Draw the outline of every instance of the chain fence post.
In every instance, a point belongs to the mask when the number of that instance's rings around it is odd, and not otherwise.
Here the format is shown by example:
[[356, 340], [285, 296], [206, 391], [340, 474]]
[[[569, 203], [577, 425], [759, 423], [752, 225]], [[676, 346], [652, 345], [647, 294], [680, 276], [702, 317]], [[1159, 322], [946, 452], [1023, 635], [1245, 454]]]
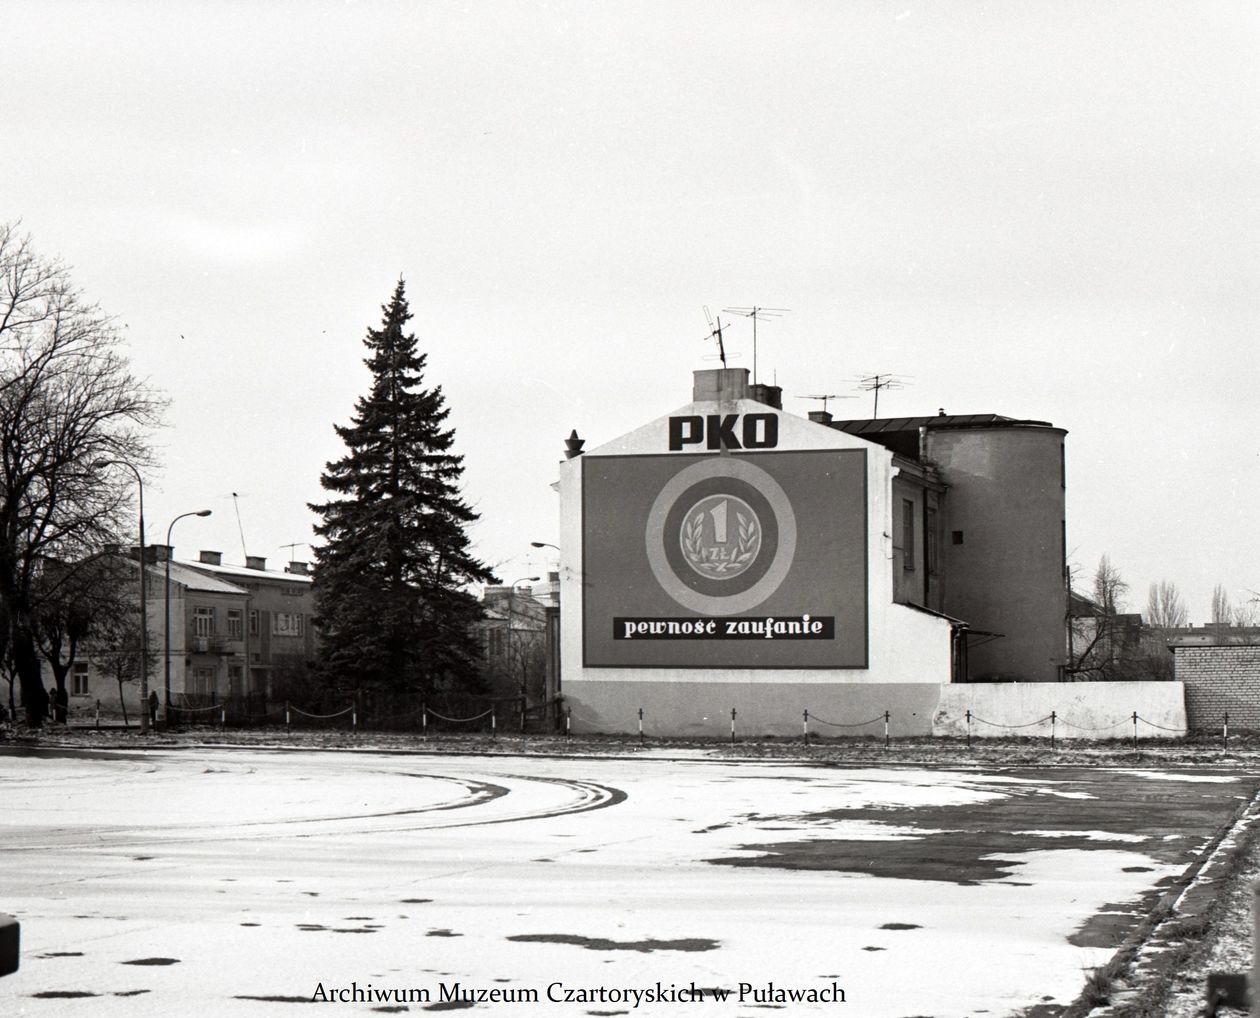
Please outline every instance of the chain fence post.
[[95, 726], [98, 730], [100, 727], [100, 700], [98, 699], [95, 706]]
[[290, 715], [291, 707], [290, 702], [286, 700], [284, 711], [286, 734], [289, 734], [291, 730], [291, 713]]
[[1223, 751], [1227, 751], [1228, 745], [1228, 732], [1229, 718], [1228, 711], [1224, 711], [1223, 734]]
[[491, 719], [492, 741], [497, 741], [497, 736], [496, 715], [493, 707], [491, 710]]
[[565, 722], [565, 734], [566, 740], [571, 739], [571, 723], [572, 709], [570, 705], [566, 705]]
[[886, 710], [884, 713], [884, 743], [886, 750], [890, 745], [890, 731], [889, 726], [890, 716], [890, 712]]
[[421, 713], [422, 741], [427, 741], [427, 706], [422, 700]]
[[226, 728], [226, 706], [223, 704], [220, 705], [221, 719], [221, 728], [224, 729]]
[[732, 745], [736, 742], [735, 723], [737, 711], [734, 707], [731, 710], [731, 719], [730, 736]]
[[1053, 709], [1050, 716], [1051, 726], [1050, 746], [1053, 752], [1055, 746], [1055, 735], [1056, 713]]
[[808, 746], [810, 737], [809, 728], [809, 712], [806, 708], [803, 713], [803, 740], [805, 745]]
[[357, 733], [358, 729], [357, 720], [357, 709], [352, 705], [351, 711], [352, 727], [352, 732]]
[[638, 710], [638, 731], [639, 741], [641, 745], [644, 744], [645, 739], [644, 734], [643, 720], [644, 716], [644, 710], [641, 706]]
[[1137, 728], [1138, 716], [1135, 710], [1132, 715], [1134, 751], [1138, 753], [1138, 732]]
[[970, 749], [971, 745], [971, 723], [972, 715], [969, 709], [966, 712], [966, 724], [967, 726], [966, 741], [967, 748]]

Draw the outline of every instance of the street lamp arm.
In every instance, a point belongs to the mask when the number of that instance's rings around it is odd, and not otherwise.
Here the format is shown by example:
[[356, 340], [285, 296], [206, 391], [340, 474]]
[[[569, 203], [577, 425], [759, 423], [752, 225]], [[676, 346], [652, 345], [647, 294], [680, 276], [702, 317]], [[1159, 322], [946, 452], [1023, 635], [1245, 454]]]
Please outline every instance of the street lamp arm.
[[205, 517], [212, 515], [210, 508], [198, 511], [191, 511], [176, 516], [167, 528], [165, 547], [164, 614], [164, 639], [163, 643], [164, 671], [164, 687], [163, 716], [165, 726], [168, 731], [170, 727], [171, 673], [171, 652], [170, 643], [171, 631], [170, 598], [171, 581], [170, 576], [171, 548], [171, 537], [174, 525], [181, 519], [192, 516]]

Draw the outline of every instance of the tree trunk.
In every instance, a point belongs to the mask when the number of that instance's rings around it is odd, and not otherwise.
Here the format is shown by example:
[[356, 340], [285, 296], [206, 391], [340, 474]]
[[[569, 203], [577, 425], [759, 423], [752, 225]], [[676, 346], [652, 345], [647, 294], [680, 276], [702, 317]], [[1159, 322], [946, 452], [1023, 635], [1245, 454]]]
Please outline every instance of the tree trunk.
[[[126, 708], [123, 684], [124, 680], [118, 677], [117, 681], [119, 694], [119, 701], [123, 714], [124, 722], [124, 726], [129, 728], [129, 721]], [[141, 709], [144, 709], [143, 704]]]
[[12, 645], [13, 663], [18, 673], [23, 703], [26, 710], [27, 722], [31, 727], [41, 727], [49, 712], [49, 697], [44, 687], [40, 662], [33, 638], [29, 632], [15, 627]]

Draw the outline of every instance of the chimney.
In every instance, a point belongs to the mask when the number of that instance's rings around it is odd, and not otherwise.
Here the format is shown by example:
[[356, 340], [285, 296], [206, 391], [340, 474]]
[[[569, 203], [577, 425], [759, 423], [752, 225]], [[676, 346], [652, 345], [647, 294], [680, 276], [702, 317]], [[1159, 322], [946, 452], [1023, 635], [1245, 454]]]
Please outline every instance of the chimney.
[[163, 545], [149, 545], [153, 550], [155, 561], [159, 563], [163, 563], [173, 558], [173, 546]]
[[222, 557], [221, 553], [217, 551], [201, 550], [199, 554], [199, 563], [220, 566]]
[[576, 429], [572, 429], [570, 435], [565, 441], [566, 450], [565, 455], [566, 459], [572, 459], [582, 454], [582, 448], [586, 442], [577, 435]]
[[693, 402], [720, 401], [749, 398], [748, 368], [723, 368], [693, 371]]
[[262, 556], [252, 556], [246, 555], [245, 567], [252, 570], [265, 571], [265, 565], [266, 559]]
[[833, 418], [829, 411], [810, 411], [807, 418], [812, 422], [826, 425], [831, 423]]
[[751, 399], [769, 406], [775, 409], [782, 410], [782, 387], [757, 383], [749, 386], [749, 395]]
[[307, 562], [291, 561], [286, 568], [286, 572], [293, 575], [309, 575]]

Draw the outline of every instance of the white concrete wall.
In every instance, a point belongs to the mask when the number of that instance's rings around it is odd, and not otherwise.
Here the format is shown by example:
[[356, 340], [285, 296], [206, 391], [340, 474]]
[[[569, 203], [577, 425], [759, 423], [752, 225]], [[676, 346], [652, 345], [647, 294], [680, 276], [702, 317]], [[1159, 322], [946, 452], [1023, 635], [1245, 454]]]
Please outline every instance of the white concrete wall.
[[1133, 713], [1138, 713], [1137, 734], [1139, 739], [1174, 738], [1186, 735], [1185, 686], [1180, 682], [1136, 681], [1128, 682], [1023, 683], [977, 683], [944, 686], [932, 726], [933, 736], [967, 736], [967, 711], [972, 712], [971, 737], [1051, 736], [1050, 713], [1055, 712], [1054, 737], [1095, 739], [1130, 738], [1134, 735]]

